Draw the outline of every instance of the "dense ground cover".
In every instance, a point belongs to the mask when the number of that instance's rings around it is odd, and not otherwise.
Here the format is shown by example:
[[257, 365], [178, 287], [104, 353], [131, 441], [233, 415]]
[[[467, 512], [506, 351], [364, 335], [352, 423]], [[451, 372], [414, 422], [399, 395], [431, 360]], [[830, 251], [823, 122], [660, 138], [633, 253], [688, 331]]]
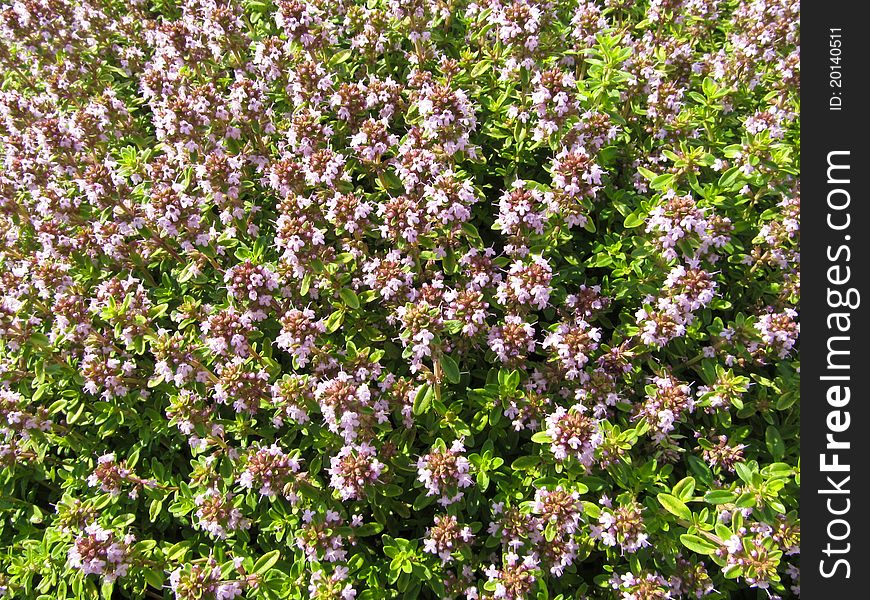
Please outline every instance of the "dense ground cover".
[[798, 445], [799, 161], [799, 4], [791, 0], [539, 1], [155, 0], [3, 0], [0, 12], [0, 158], [0, 288], [0, 567], [0, 591], [15, 598], [358, 598], [624, 599], [790, 597], [799, 595]]

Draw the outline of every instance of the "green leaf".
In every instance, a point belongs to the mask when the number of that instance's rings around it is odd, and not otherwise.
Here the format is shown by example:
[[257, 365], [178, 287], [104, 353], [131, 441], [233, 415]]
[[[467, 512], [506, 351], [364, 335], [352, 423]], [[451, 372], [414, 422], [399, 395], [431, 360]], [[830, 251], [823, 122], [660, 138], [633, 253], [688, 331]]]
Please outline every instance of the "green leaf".
[[442, 260], [443, 269], [446, 274], [452, 274], [456, 272], [458, 267], [455, 255], [452, 249], [448, 249], [445, 254]]
[[734, 158], [742, 152], [743, 148], [741, 144], [733, 144], [723, 148], [723, 155], [727, 158]]
[[638, 167], [637, 171], [648, 180], [654, 179], [658, 175], [652, 171], [643, 167]]
[[151, 503], [149, 509], [149, 515], [151, 523], [155, 523], [161, 512], [163, 501], [155, 498]]
[[443, 371], [448, 381], [452, 384], [457, 384], [460, 380], [460, 372], [457, 364], [451, 356], [445, 354], [441, 356], [440, 363]]
[[270, 569], [281, 557], [281, 553], [276, 550], [273, 550], [260, 557], [251, 569], [251, 572], [261, 575]]
[[469, 76], [473, 79], [476, 79], [485, 73], [487, 70], [491, 69], [491, 61], [487, 60], [481, 60], [472, 70]]
[[29, 340], [32, 345], [38, 348], [48, 348], [50, 344], [49, 338], [45, 334], [36, 332], [30, 334]]
[[419, 388], [415, 397], [412, 409], [413, 410], [413, 414], [418, 416], [426, 413], [430, 407], [434, 396], [433, 387], [429, 384], [424, 384]]
[[325, 325], [326, 333], [333, 333], [338, 330], [341, 326], [343, 322], [344, 318], [344, 311], [338, 310], [332, 313], [327, 319]]
[[785, 444], [778, 429], [772, 425], [767, 427], [765, 434], [765, 440], [767, 448], [774, 460], [779, 460], [783, 458], [785, 454]]
[[332, 66], [336, 66], [345, 62], [350, 59], [353, 53], [350, 49], [344, 49], [332, 55], [330, 62]]
[[777, 399], [775, 406], [777, 410], [784, 410], [792, 406], [798, 399], [798, 394], [794, 392], [786, 392]]
[[359, 299], [355, 292], [348, 288], [342, 288], [339, 292], [340, 297], [344, 301], [346, 305], [353, 309], [358, 309], [360, 305]]
[[650, 188], [657, 190], [664, 190], [670, 187], [673, 183], [675, 179], [675, 175], [669, 173], [656, 176], [650, 182]]
[[677, 483], [672, 489], [673, 495], [684, 501], [689, 500], [693, 495], [696, 483], [693, 477], [689, 476]]
[[704, 499], [707, 503], [716, 505], [732, 503], [736, 500], [737, 496], [735, 493], [724, 490], [715, 490], [707, 492], [704, 496]]
[[549, 436], [546, 432], [538, 432], [533, 434], [531, 438], [532, 442], [542, 444], [551, 444], [553, 440]]
[[383, 525], [377, 522], [373, 522], [362, 525], [353, 529], [353, 535], [357, 537], [364, 537], [379, 534], [383, 529]]
[[385, 484], [387, 485], [382, 485], [378, 488], [382, 495], [389, 497], [398, 497], [404, 492], [403, 488], [395, 484]]
[[740, 166], [736, 166], [729, 169], [723, 173], [718, 182], [718, 186], [724, 189], [730, 188], [737, 180], [740, 173]]
[[736, 564], [731, 564], [724, 568], [723, 568], [722, 572], [725, 577], [729, 579], [735, 579], [739, 577], [743, 574], [743, 566]]
[[[40, 360], [35, 363], [34, 367], [34, 371], [35, 377], [33, 381], [36, 385], [40, 385], [44, 383], [46, 375], [45, 370], [45, 362]], [[34, 402], [37, 398], [34, 398]]]
[[709, 77], [705, 77], [702, 83], [702, 89], [705, 95], [710, 98], [714, 97], [717, 87], [714, 81]]
[[196, 263], [190, 263], [183, 268], [176, 278], [176, 282], [180, 283], [184, 283], [190, 280], [194, 276], [196, 269]]
[[788, 478], [794, 474], [794, 468], [786, 463], [778, 462], [765, 466], [761, 471], [761, 473], [764, 477], [773, 479]]
[[412, 506], [413, 510], [416, 512], [421, 510], [435, 501], [435, 496], [431, 496], [426, 494], [425, 492], [421, 492], [417, 497], [414, 502]]
[[31, 399], [31, 401], [35, 403], [45, 395], [49, 390], [52, 387], [50, 383], [43, 383], [38, 386]]
[[145, 568], [143, 571], [144, 577], [148, 585], [158, 590], [163, 587], [165, 580], [164, 572], [155, 568]]
[[734, 464], [734, 468], [739, 477], [747, 484], [752, 484], [752, 471], [746, 463], [739, 462]]
[[740, 495], [735, 502], [735, 505], [740, 508], [752, 508], [756, 506], [756, 499], [753, 493], [747, 492]]
[[670, 513], [680, 518], [689, 521], [693, 520], [691, 511], [683, 501], [673, 495], [661, 493], [657, 495], [658, 502]]
[[185, 542], [180, 542], [170, 547], [166, 552], [167, 559], [171, 561], [182, 561], [191, 545], [190, 541], [183, 541]]
[[637, 213], [631, 213], [625, 217], [624, 223], [624, 227], [628, 229], [635, 228], [640, 226], [644, 224], [646, 220], [643, 214]]
[[466, 222], [461, 224], [461, 230], [470, 238], [474, 240], [480, 239], [480, 235], [477, 228], [471, 223]]
[[511, 465], [511, 468], [516, 471], [527, 470], [540, 466], [542, 462], [541, 457], [533, 455], [528, 455], [517, 458]]
[[688, 534], [684, 534], [680, 536], [680, 541], [685, 547], [694, 552], [705, 555], [711, 555], [718, 550], [717, 546], [709, 541], [699, 536]]
[[703, 486], [709, 487], [713, 485], [713, 476], [708, 466], [702, 459], [690, 453], [686, 459], [692, 473]]

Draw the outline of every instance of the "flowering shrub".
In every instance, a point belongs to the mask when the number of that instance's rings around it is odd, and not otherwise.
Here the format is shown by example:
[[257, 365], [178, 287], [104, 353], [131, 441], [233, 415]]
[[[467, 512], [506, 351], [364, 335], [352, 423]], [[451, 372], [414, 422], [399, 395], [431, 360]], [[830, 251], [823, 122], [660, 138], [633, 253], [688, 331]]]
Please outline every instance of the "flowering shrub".
[[798, 443], [799, 229], [799, 3], [793, 0], [476, 0], [177, 0], [4, 0], [0, 5], [0, 158], [0, 382], [0, 594], [20, 598], [173, 598], [181, 600], [332, 598], [604, 599], [731, 598], [799, 596]]

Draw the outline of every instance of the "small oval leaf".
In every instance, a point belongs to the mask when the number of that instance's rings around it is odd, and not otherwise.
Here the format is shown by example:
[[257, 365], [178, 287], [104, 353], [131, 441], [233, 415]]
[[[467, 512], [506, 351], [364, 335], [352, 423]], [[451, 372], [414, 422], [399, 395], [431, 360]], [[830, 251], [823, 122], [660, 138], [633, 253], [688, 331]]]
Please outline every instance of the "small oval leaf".
[[718, 550], [717, 546], [711, 542], [698, 536], [689, 534], [680, 535], [680, 541], [685, 547], [694, 552], [705, 555], [711, 555]]
[[258, 559], [252, 568], [252, 572], [256, 574], [264, 574], [280, 559], [280, 553], [278, 550], [274, 550], [262, 556]]
[[456, 384], [460, 382], [460, 370], [455, 360], [447, 354], [441, 356], [440, 363], [443, 371], [449, 383]]
[[343, 288], [339, 291], [339, 295], [346, 305], [353, 309], [358, 309], [360, 305], [359, 299], [356, 293], [352, 290], [348, 288]]
[[693, 520], [691, 511], [683, 501], [673, 495], [661, 493], [657, 495], [659, 503], [672, 514], [680, 518], [689, 521]]

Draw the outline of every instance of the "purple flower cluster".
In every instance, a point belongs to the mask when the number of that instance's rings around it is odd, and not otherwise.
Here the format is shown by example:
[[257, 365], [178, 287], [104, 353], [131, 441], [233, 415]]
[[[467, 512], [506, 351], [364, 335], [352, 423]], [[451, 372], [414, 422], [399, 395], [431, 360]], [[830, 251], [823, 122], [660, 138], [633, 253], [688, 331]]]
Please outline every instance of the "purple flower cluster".
[[472, 486], [474, 482], [471, 477], [471, 467], [468, 459], [464, 456], [465, 448], [461, 440], [455, 440], [449, 449], [442, 444], [436, 447], [428, 454], [420, 457], [417, 462], [418, 479], [425, 487], [427, 496], [439, 496], [438, 501], [442, 506], [448, 506], [461, 500], [464, 494], [463, 489]]
[[68, 566], [81, 570], [85, 575], [94, 574], [100, 576], [105, 582], [110, 583], [121, 577], [125, 576], [131, 566], [132, 556], [130, 547], [136, 539], [130, 534], [119, 536], [113, 531], [106, 529], [94, 521], [85, 527], [76, 537], [68, 553]]
[[276, 443], [271, 446], [257, 449], [249, 453], [245, 461], [244, 470], [238, 479], [239, 484], [245, 489], [258, 489], [260, 494], [264, 496], [270, 496], [282, 495], [292, 503], [296, 503], [299, 499], [295, 489], [297, 481], [303, 478], [304, 474], [300, 473], [301, 463], [299, 458], [286, 454]]
[[589, 360], [590, 356], [598, 347], [598, 342], [601, 337], [600, 329], [592, 327], [581, 318], [572, 323], [561, 323], [557, 325], [556, 329], [547, 336], [542, 344], [542, 348], [550, 348], [555, 354], [554, 358], [565, 371], [565, 377], [569, 380], [581, 378], [585, 375], [582, 370]]
[[222, 575], [222, 570], [213, 557], [209, 557], [204, 563], [197, 563], [177, 568], [170, 573], [169, 584], [177, 600], [233, 600], [244, 592], [245, 586], [243, 581], [225, 579]]
[[195, 497], [194, 501], [197, 508], [195, 514], [198, 519], [197, 526], [215, 538], [224, 539], [235, 531], [248, 529], [251, 525], [251, 520], [243, 517], [241, 511], [233, 502], [234, 496], [231, 492], [223, 493], [212, 487]]
[[513, 262], [504, 281], [499, 284], [496, 297], [501, 304], [510, 309], [518, 309], [525, 306], [531, 306], [541, 310], [548, 305], [552, 289], [550, 285], [553, 275], [552, 268], [547, 260], [540, 256], [532, 256], [531, 261], [527, 262], [518, 260]]
[[582, 405], [575, 405], [569, 409], [558, 407], [546, 419], [546, 432], [551, 441], [551, 450], [556, 460], [563, 461], [570, 457], [587, 467], [592, 464], [596, 447], [601, 444], [602, 435], [596, 420], [585, 414], [586, 410]]
[[461, 546], [470, 543], [474, 537], [471, 530], [468, 526], [459, 526], [456, 516], [446, 515], [437, 515], [433, 525], [428, 531], [424, 544], [424, 550], [429, 553], [437, 555], [444, 564], [452, 561], [452, 554], [459, 550]]
[[530, 189], [525, 181], [518, 179], [512, 185], [511, 189], [504, 192], [499, 200], [499, 213], [494, 225], [499, 228], [503, 235], [508, 236], [509, 243], [505, 247], [505, 252], [510, 255], [521, 256], [527, 255], [529, 251], [528, 247], [531, 242], [531, 236], [543, 234], [548, 216], [549, 196], [536, 189]]
[[461, 151], [474, 155], [474, 148], [469, 145], [469, 134], [475, 129], [477, 122], [473, 107], [464, 91], [460, 89], [455, 90], [445, 84], [425, 83], [417, 95], [416, 108], [422, 120], [421, 125], [423, 138], [436, 144], [449, 156]]
[[654, 433], [654, 438], [660, 440], [672, 432], [675, 427], [675, 423], [694, 410], [695, 401], [689, 385], [679, 381], [670, 376], [657, 377], [652, 377], [652, 383], [647, 388], [647, 395], [643, 404], [636, 407], [635, 418], [645, 418]]
[[325, 332], [325, 323], [321, 320], [317, 320], [314, 311], [308, 308], [301, 310], [293, 308], [287, 311], [280, 320], [281, 324], [281, 332], [274, 342], [280, 348], [292, 354], [296, 362], [302, 368], [309, 362], [309, 358], [316, 347], [316, 341], [319, 335]]
[[503, 324], [492, 327], [489, 332], [487, 340], [490, 348], [494, 351], [501, 362], [507, 365], [513, 365], [521, 363], [528, 353], [533, 352], [536, 347], [534, 327], [516, 315], [506, 315]]
[[800, 323], [796, 322], [797, 312], [787, 307], [782, 313], [769, 312], [762, 314], [755, 323], [755, 328], [770, 352], [781, 359], [789, 355], [796, 344], [800, 329]]
[[554, 157], [551, 168], [554, 192], [550, 208], [551, 212], [561, 216], [569, 227], [585, 226], [588, 220], [589, 200], [595, 199], [602, 183], [601, 178], [604, 172], [582, 146], [578, 146], [571, 149], [564, 149]]
[[695, 312], [707, 306], [716, 296], [717, 284], [710, 273], [699, 268], [687, 269], [679, 264], [671, 270], [664, 283], [663, 295], [656, 297], [651, 295], [644, 298], [644, 307], [638, 310], [635, 315], [642, 330], [641, 338], [644, 343], [655, 346], [663, 346], [674, 339], [685, 335], [688, 327], [695, 321]]
[[688, 255], [684, 249], [683, 258], [687, 261], [707, 260], [714, 264], [718, 259], [716, 252], [728, 243], [732, 226], [729, 217], [720, 217], [711, 211], [699, 207], [691, 195], [680, 196], [669, 190], [663, 197], [664, 202], [653, 209], [647, 221], [646, 231], [656, 234], [656, 243], [666, 260], [674, 260], [680, 256], [677, 251], [681, 242], [691, 248]]
[[53, 424], [46, 409], [38, 406], [31, 406], [21, 394], [7, 389], [0, 389], [0, 433], [3, 437], [3, 450], [10, 449], [16, 444], [28, 440], [33, 432], [45, 432], [50, 430]]
[[366, 443], [356, 445], [344, 445], [337, 455], [331, 458], [329, 472], [331, 477], [330, 486], [337, 491], [343, 500], [363, 498], [367, 487], [378, 482], [385, 465], [378, 460], [375, 448]]
[[643, 507], [633, 500], [613, 508], [610, 500], [603, 497], [601, 502], [604, 507], [598, 519], [598, 524], [592, 526], [591, 535], [602, 542], [606, 546], [613, 547], [618, 546], [623, 553], [633, 553], [642, 548], [650, 545], [649, 536], [646, 530], [642, 514]]
[[98, 458], [96, 467], [87, 480], [89, 487], [99, 487], [101, 491], [106, 492], [113, 496], [119, 496], [122, 490], [122, 484], [131, 484], [132, 488], [129, 493], [129, 498], [136, 498], [142, 486], [155, 486], [154, 482], [142, 479], [136, 476], [131, 469], [127, 468], [124, 461], [118, 462], [114, 453], [103, 454]]

